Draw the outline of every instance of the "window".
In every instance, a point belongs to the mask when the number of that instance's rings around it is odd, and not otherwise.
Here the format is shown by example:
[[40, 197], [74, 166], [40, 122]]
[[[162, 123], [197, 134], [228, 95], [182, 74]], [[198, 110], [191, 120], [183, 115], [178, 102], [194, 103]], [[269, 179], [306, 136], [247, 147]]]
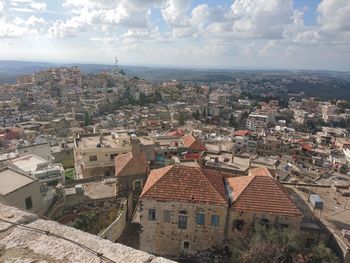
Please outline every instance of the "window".
[[281, 229], [286, 229], [290, 226], [287, 224], [278, 224], [278, 227]]
[[269, 228], [269, 220], [265, 218], [263, 219], [261, 219], [260, 222], [261, 225], [267, 227], [265, 228]]
[[219, 226], [219, 223], [220, 219], [219, 215], [212, 215], [211, 220], [211, 225], [214, 226]]
[[25, 203], [26, 207], [27, 210], [32, 208], [33, 206], [31, 197], [29, 197], [25, 199]]
[[188, 241], [184, 241], [183, 245], [184, 249], [189, 249], [190, 246], [188, 245], [190, 245]]
[[205, 223], [205, 214], [203, 213], [198, 213], [197, 216], [197, 224], [200, 225], [204, 225]]
[[305, 243], [305, 247], [308, 248], [310, 248], [314, 243], [315, 245], [315, 240], [311, 238], [307, 238]]
[[179, 215], [178, 228], [181, 229], [186, 229], [187, 227], [187, 213], [184, 211], [180, 211]]
[[233, 229], [235, 229], [239, 231], [241, 231], [243, 228], [244, 224], [244, 220], [235, 220], [233, 225]]
[[169, 210], [164, 210], [163, 213], [163, 221], [167, 223], [170, 223], [171, 221], [171, 211]]
[[154, 209], [149, 209], [148, 219], [154, 221], [156, 220], [156, 210]]
[[89, 161], [97, 161], [97, 156], [89, 156]]
[[110, 160], [113, 161], [118, 154], [110, 154]]

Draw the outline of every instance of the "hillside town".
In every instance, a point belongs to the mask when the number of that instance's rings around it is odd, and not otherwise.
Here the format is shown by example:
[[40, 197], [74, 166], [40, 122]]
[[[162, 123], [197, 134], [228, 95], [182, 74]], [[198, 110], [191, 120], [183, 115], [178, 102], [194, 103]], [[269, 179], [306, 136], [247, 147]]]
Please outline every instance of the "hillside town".
[[[308, 252], [322, 242], [336, 256], [339, 262], [350, 262], [350, 105], [348, 100], [309, 97], [303, 92], [289, 93], [287, 87], [294, 81], [293, 77], [283, 75], [270, 78], [266, 72], [262, 79], [243, 77], [230, 81], [219, 80], [205, 82], [170, 80], [163, 82], [150, 82], [128, 74], [122, 68], [86, 75], [77, 66], [52, 68], [17, 77], [17, 83], [0, 85], [0, 203], [33, 213], [48, 220], [89, 233], [98, 237], [158, 256], [181, 262], [231, 262], [233, 243], [253, 231], [256, 225], [295, 232], [301, 237], [302, 247]], [[299, 74], [299, 78], [311, 83], [325, 82], [315, 73]], [[324, 262], [300, 259], [296, 262]], [[0, 239], [0, 262], [2, 241]]]

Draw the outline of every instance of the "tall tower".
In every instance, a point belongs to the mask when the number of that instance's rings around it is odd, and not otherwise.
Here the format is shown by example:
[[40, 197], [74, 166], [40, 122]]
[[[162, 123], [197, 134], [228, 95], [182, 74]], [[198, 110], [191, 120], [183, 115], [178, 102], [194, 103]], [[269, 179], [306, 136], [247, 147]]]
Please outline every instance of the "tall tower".
[[117, 57], [115, 57], [115, 71], [118, 72], [118, 63], [119, 61]]

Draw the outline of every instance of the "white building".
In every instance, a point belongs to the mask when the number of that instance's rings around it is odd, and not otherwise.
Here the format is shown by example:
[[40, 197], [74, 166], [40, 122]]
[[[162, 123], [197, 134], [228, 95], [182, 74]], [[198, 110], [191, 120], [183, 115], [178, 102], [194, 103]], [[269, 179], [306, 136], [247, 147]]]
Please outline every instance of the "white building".
[[254, 113], [249, 115], [246, 124], [246, 128], [253, 131], [258, 132], [260, 132], [267, 128], [267, 126], [269, 122], [269, 118], [267, 115], [259, 114], [254, 114]]

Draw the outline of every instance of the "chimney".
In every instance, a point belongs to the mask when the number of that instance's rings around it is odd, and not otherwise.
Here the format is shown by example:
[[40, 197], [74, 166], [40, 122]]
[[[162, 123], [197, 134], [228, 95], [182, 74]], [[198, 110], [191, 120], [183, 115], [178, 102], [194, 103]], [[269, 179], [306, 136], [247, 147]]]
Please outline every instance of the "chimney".
[[132, 138], [131, 141], [132, 154], [133, 153], [139, 153], [141, 152], [140, 141], [140, 140], [136, 138]]
[[100, 145], [102, 148], [103, 140], [103, 133], [100, 133], [100, 138], [99, 136], [100, 141], [99, 139]]

